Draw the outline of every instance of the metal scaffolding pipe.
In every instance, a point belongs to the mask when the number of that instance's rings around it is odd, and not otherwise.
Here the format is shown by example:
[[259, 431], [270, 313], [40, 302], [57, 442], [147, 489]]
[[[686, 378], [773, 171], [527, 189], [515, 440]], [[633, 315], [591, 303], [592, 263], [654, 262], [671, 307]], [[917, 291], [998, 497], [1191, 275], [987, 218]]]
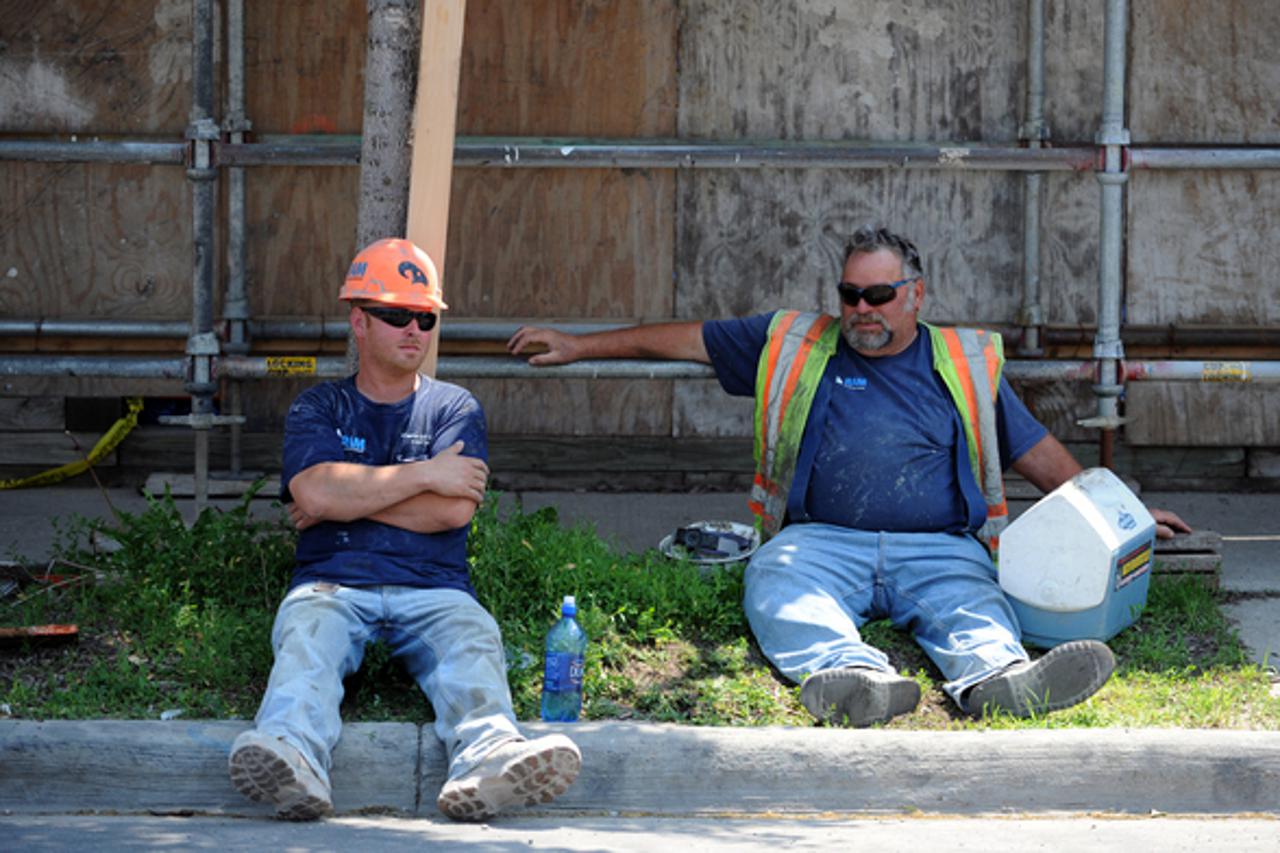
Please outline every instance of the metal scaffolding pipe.
[[[948, 146], [929, 143], [792, 142], [776, 141], [750, 143], [665, 140], [647, 141], [471, 137], [459, 136], [455, 142], [455, 167], [562, 168], [884, 168], [929, 169], [967, 168], [994, 171], [1086, 171], [1096, 167], [1099, 153], [1095, 147], [1017, 148], [959, 143]], [[253, 143], [230, 141], [215, 144], [214, 165], [221, 167], [276, 166], [356, 166], [360, 161], [362, 142], [360, 136], [262, 135]], [[90, 162], [182, 165], [188, 147], [180, 142], [122, 141], [61, 141], [37, 139], [0, 139], [0, 160], [40, 162]], [[1260, 170], [1280, 168], [1280, 147], [1235, 146], [1183, 148], [1129, 147], [1130, 168], [1148, 170], [1237, 169]]]
[[[181, 339], [190, 335], [190, 323], [183, 321], [0, 319], [0, 337], [41, 337]], [[1126, 345], [1175, 347], [1212, 346], [1280, 347], [1280, 328], [1254, 327], [1205, 327], [1129, 326], [1121, 327], [1121, 339]], [[343, 318], [321, 320], [293, 319], [247, 321], [251, 339], [265, 343], [298, 340], [344, 340], [350, 324]], [[455, 319], [439, 328], [442, 341], [507, 341], [524, 323], [515, 321]], [[1047, 345], [1084, 345], [1094, 340], [1095, 330], [1090, 327], [1042, 327], [1039, 338]], [[572, 334], [587, 334], [629, 327], [633, 322], [529, 322]], [[1007, 345], [1020, 344], [1024, 331], [1021, 327], [986, 326], [1001, 332]]]
[[62, 356], [43, 353], [0, 356], [0, 377], [62, 377], [185, 380], [188, 361], [185, 357], [156, 358], [141, 356]]
[[[695, 362], [617, 359], [584, 361], [555, 367], [533, 367], [521, 358], [469, 356], [441, 357], [438, 375], [450, 379], [507, 378], [682, 379], [712, 379], [716, 375], [710, 366]], [[188, 360], [182, 357], [155, 358], [146, 356], [17, 354], [0, 356], [0, 377], [50, 377], [185, 380]], [[1123, 361], [1121, 374], [1126, 381], [1199, 382], [1250, 384], [1280, 384], [1280, 360], [1226, 361], [1196, 360], [1144, 360]], [[224, 379], [259, 380], [305, 376], [317, 378], [344, 378], [346, 361], [341, 357], [228, 355], [214, 361], [215, 376]], [[1031, 382], [1094, 382], [1098, 375], [1095, 360], [1027, 360], [1011, 359], [1006, 362], [1005, 375], [1012, 379]]]
[[1211, 170], [1224, 169], [1247, 170], [1280, 169], [1280, 148], [1266, 148], [1131, 148], [1129, 152], [1130, 168], [1146, 170]]
[[1127, 12], [1127, 0], [1107, 0], [1105, 13], [1103, 101], [1102, 122], [1095, 141], [1104, 148], [1103, 167], [1096, 175], [1100, 185], [1100, 220], [1098, 325], [1093, 354], [1098, 361], [1099, 381], [1092, 387], [1097, 399], [1097, 415], [1081, 423], [1100, 429], [1100, 464], [1111, 468], [1115, 430], [1122, 422], [1118, 414], [1118, 401], [1124, 385], [1113, 378], [1124, 353], [1120, 332], [1120, 318], [1123, 299], [1122, 274], [1124, 185], [1127, 180], [1122, 153], [1131, 140], [1124, 123], [1124, 88]]
[[[561, 168], [885, 168], [952, 170], [1039, 171], [1085, 171], [1096, 167], [1096, 149], [1089, 147], [1037, 148], [925, 143], [795, 142], [788, 141], [730, 142], [689, 142], [677, 140], [634, 141], [487, 137], [459, 137], [455, 141], [454, 167]], [[286, 162], [307, 165], [353, 165], [359, 162], [360, 140], [318, 143], [304, 141], [297, 137], [263, 137], [269, 141], [246, 145], [221, 145], [218, 160], [223, 165], [272, 165]]]
[[[1018, 352], [1023, 355], [1038, 355], [1042, 352], [1040, 345], [1040, 327], [1043, 321], [1040, 299], [1040, 227], [1041, 175], [1037, 171], [1025, 174], [1024, 187], [1024, 208], [1023, 297], [1020, 320], [1023, 326], [1023, 333]], [[1028, 0], [1028, 41], [1026, 119], [1021, 135], [1029, 149], [1040, 149], [1043, 140], [1048, 137], [1044, 114], [1044, 11], [1043, 0]]]
[[[685, 142], [678, 140], [647, 141], [468, 137], [457, 137], [454, 165], [539, 168], [548, 166], [598, 168], [604, 166], [664, 168], [857, 167], [952, 168], [956, 166], [1011, 171], [1084, 171], [1096, 166], [1098, 149], [1085, 146], [1054, 148], [1012, 148], [959, 143], [949, 146], [926, 143], [904, 143], [895, 146], [854, 142]], [[257, 142], [230, 141], [216, 144], [215, 165], [225, 167], [285, 165], [304, 166], [358, 166], [362, 142], [360, 136], [262, 135]], [[0, 139], [0, 160], [43, 162], [83, 162], [183, 164], [187, 146], [180, 142], [120, 141], [61, 141], [37, 139]], [[1130, 147], [1130, 167], [1136, 169], [1280, 169], [1280, 148], [1251, 146], [1182, 148]]]
[[213, 331], [213, 317], [216, 187], [218, 171], [213, 162], [213, 145], [220, 140], [220, 131], [214, 119], [214, 0], [192, 0], [193, 98], [188, 136], [191, 141], [191, 162], [187, 175], [192, 184], [193, 262], [191, 333], [185, 347], [190, 360], [190, 373], [184, 387], [191, 395], [191, 413], [184, 421], [195, 430], [194, 500], [197, 512], [205, 506], [208, 490], [208, 431], [214, 411], [213, 396], [217, 388], [213, 375], [212, 360], [219, 352], [219, 342]]
[[153, 142], [131, 141], [104, 142], [96, 140], [83, 142], [24, 139], [0, 139], [0, 160], [39, 162], [96, 162], [126, 164], [182, 165], [185, 160], [187, 146], [180, 142]]
[[[249, 349], [247, 322], [250, 316], [246, 285], [246, 200], [245, 171], [241, 166], [228, 169], [227, 260], [227, 274], [223, 313], [226, 322], [225, 351], [235, 353], [247, 353]], [[223, 126], [227, 141], [232, 144], [242, 144], [252, 126], [245, 112], [244, 33], [244, 0], [227, 0], [227, 106]], [[228, 408], [233, 417], [230, 427], [229, 468], [231, 476], [236, 477], [241, 472], [241, 425], [239, 416], [243, 413], [242, 382], [232, 381], [227, 386]]]

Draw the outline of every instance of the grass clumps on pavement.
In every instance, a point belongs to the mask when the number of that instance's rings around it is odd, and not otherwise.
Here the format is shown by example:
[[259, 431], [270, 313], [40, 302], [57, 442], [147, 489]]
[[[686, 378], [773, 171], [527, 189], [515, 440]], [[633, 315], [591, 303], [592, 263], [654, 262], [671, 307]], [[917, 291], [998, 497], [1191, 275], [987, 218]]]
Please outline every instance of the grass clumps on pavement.
[[[23, 645], [0, 648], [0, 716], [59, 718], [253, 717], [271, 666], [269, 635], [276, 606], [287, 588], [295, 539], [281, 509], [264, 517], [246, 498], [226, 510], [210, 508], [188, 525], [171, 499], [155, 499], [138, 515], [121, 514], [115, 523], [74, 518], [60, 530], [60, 552], [50, 571], [72, 578], [58, 586], [30, 583], [0, 602], [0, 625], [75, 622], [80, 640], [59, 646]], [[550, 508], [528, 514], [493, 495], [475, 516], [469, 557], [476, 593], [502, 626], [515, 711], [521, 720], [537, 719], [542, 675], [542, 643], [565, 595], [576, 595], [580, 621], [590, 638], [586, 664], [584, 717], [717, 725], [812, 725], [794, 687], [780, 678], [756, 648], [741, 610], [742, 567], [728, 566], [709, 571], [650, 552], [621, 554], [585, 526], [564, 527]], [[1194, 579], [1155, 577], [1144, 618], [1110, 643], [1120, 663], [1115, 677], [1089, 702], [1038, 720], [968, 719], [942, 694], [939, 672], [906, 634], [881, 621], [865, 627], [866, 639], [884, 649], [897, 669], [919, 680], [924, 698], [915, 712], [892, 722], [892, 728], [1159, 726], [1280, 729], [1280, 699], [1270, 695], [1270, 676], [1252, 664], [1220, 610], [1217, 596]], [[430, 705], [382, 644], [373, 644], [359, 673], [348, 680], [343, 719], [427, 721]], [[110, 550], [86, 543], [113, 541]]]

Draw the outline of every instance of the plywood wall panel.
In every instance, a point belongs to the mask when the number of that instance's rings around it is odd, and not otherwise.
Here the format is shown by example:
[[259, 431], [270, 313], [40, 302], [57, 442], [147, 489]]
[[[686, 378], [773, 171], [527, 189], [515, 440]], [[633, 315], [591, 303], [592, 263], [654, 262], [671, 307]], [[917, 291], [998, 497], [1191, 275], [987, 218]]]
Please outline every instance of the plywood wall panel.
[[1129, 119], [1135, 143], [1208, 144], [1275, 144], [1280, 141], [1280, 112], [1277, 108], [1276, 90], [1280, 67], [1276, 46], [1280, 41], [1280, 3], [1251, 0], [1221, 0], [1208, 6], [1195, 0], [1140, 0], [1131, 4]]
[[849, 234], [864, 223], [881, 223], [914, 239], [924, 259], [927, 288], [922, 317], [935, 322], [1010, 322], [1021, 306], [1021, 181], [1014, 176], [995, 173], [816, 170], [696, 171], [680, 173], [679, 236], [676, 310], [681, 319], [710, 319], [742, 315], [785, 307], [837, 311], [836, 286]]
[[1099, 283], [1098, 258], [1100, 235], [1100, 187], [1092, 173], [1049, 173], [1042, 178], [1040, 300], [1046, 324], [1058, 326], [1090, 326], [1096, 323]]
[[[367, 24], [367, 3], [363, 0], [317, 3], [275, 2], [245, 4], [245, 65], [247, 113], [257, 134], [360, 134], [363, 117], [363, 79]], [[338, 197], [354, 205], [355, 197], [351, 195]]]
[[745, 397], [732, 397], [725, 393], [716, 380], [682, 380], [674, 383], [672, 434], [676, 436], [713, 437], [739, 437], [748, 438], [752, 435], [753, 399]]
[[190, 320], [192, 279], [190, 189], [181, 168], [128, 165], [0, 162], [0, 315], [19, 318], [89, 318]]
[[79, 0], [73, 3], [42, 0], [6, 0], [0, 7], [0, 130], [27, 133], [153, 134], [180, 133], [187, 123], [191, 97], [191, 0]]
[[1128, 323], [1171, 325], [1280, 326], [1280, 174], [1274, 172], [1212, 171], [1208, 172], [1137, 172], [1129, 182], [1128, 249], [1127, 253]]
[[1048, 0], [1044, 4], [1045, 43], [1044, 113], [1052, 142], [1059, 144], [1092, 144], [1100, 125], [1103, 93], [1103, 46], [1105, 27], [1105, 0]]
[[1274, 387], [1208, 383], [1141, 382], [1130, 384], [1126, 394], [1126, 412], [1131, 419], [1125, 428], [1125, 441], [1136, 446], [1152, 445], [1224, 447], [1280, 445], [1280, 396], [1275, 393]]
[[485, 411], [490, 434], [620, 435], [671, 435], [671, 383], [666, 381], [604, 379], [592, 380], [532, 379], [476, 379], [463, 383], [480, 401]]
[[253, 316], [306, 316], [343, 317], [347, 312], [337, 298], [348, 265], [357, 250], [355, 244], [359, 173], [355, 168], [283, 167], [248, 170], [246, 181], [247, 236], [246, 289]]
[[691, 0], [682, 5], [680, 61], [680, 134], [694, 137], [737, 138], [1009, 141], [1016, 138], [1021, 99], [1025, 13], [1023, 4], [1010, 0], [982, 3], [940, 2], [936, 0], [895, 0], [836, 3], [813, 0], [765, 0], [753, 3], [724, 3], [717, 0]]
[[671, 209], [675, 178], [671, 171], [635, 170], [497, 170], [463, 169], [455, 171], [444, 290], [451, 312], [457, 316], [496, 317], [668, 318], [672, 307], [673, 214]]
[[570, 136], [634, 138], [674, 136], [676, 113], [675, 58], [678, 15], [676, 0], [619, 3], [612, 0], [529, 0], [498, 2], [479, 0], [467, 4], [459, 98], [458, 134], [471, 135]]
[[[453, 316], [504, 318], [661, 319], [672, 316], [675, 175], [667, 170], [501, 170], [459, 169], [454, 171], [444, 291]], [[465, 135], [539, 135], [630, 138], [674, 136], [676, 124], [676, 60], [677, 4], [672, 0], [649, 3], [618, 3], [601, 0], [532, 0], [528, 2], [468, 2], [460, 84], [458, 132]], [[466, 383], [484, 404], [492, 433], [519, 433], [667, 435], [671, 428], [671, 383], [574, 380], [485, 380]]]

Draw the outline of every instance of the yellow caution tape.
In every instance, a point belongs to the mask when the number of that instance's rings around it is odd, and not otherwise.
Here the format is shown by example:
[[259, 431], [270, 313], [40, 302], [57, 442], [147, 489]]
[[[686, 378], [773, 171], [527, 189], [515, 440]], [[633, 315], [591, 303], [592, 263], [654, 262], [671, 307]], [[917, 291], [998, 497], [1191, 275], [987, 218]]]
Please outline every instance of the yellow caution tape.
[[84, 472], [114, 450], [137, 424], [138, 416], [144, 406], [141, 398], [127, 398], [128, 412], [113, 424], [94, 446], [85, 459], [75, 461], [41, 473], [24, 478], [0, 481], [0, 489], [9, 489], [51, 485]]

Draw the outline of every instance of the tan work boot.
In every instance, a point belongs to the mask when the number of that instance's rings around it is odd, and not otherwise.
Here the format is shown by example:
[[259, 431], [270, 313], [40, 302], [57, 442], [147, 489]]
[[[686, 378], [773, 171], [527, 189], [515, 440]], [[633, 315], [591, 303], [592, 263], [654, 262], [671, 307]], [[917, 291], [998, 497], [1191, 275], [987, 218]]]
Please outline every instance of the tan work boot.
[[914, 681], [896, 674], [868, 668], [848, 667], [821, 671], [807, 677], [801, 687], [800, 698], [806, 709], [818, 719], [832, 725], [860, 728], [888, 721], [894, 717], [913, 711], [919, 702], [920, 692], [918, 684]]
[[462, 821], [480, 821], [488, 819], [512, 806], [544, 804], [564, 793], [576, 778], [581, 766], [581, 755], [576, 745], [564, 735], [555, 734], [536, 739], [508, 741], [494, 748], [470, 771], [457, 778], [445, 781], [437, 800], [437, 808], [452, 819]]
[[333, 809], [329, 786], [321, 780], [297, 749], [283, 740], [251, 729], [241, 733], [233, 743], [229, 758], [229, 772], [232, 783], [240, 793], [255, 801], [274, 803], [279, 819], [298, 821], [310, 821], [332, 813]]
[[1093, 640], [1066, 642], [1054, 648], [1038, 660], [1015, 664], [1001, 672], [974, 685], [965, 698], [965, 709], [971, 714], [980, 715], [986, 710], [1000, 710], [1017, 717], [1026, 717], [1066, 708], [1084, 701], [1104, 685], [1115, 669], [1115, 658], [1106, 644]]

